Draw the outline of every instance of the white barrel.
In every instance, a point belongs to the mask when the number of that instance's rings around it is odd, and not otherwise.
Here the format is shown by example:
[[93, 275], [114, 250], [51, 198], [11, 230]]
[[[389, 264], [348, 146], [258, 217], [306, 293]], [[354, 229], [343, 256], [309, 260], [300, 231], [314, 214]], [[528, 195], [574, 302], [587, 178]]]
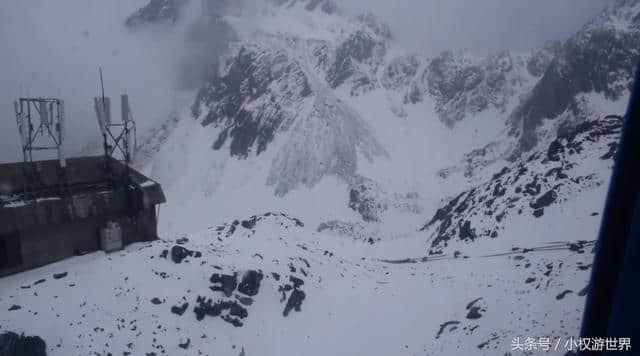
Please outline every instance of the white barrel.
[[100, 239], [101, 249], [108, 253], [119, 250], [123, 249], [123, 245], [122, 230], [120, 224], [116, 222], [107, 222], [106, 226], [100, 230]]

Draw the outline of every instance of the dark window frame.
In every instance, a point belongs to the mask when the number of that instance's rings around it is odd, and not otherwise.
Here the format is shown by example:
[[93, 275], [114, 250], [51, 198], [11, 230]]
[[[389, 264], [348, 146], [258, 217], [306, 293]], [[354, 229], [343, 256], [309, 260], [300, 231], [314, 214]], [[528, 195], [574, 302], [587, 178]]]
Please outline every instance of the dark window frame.
[[11, 268], [21, 266], [23, 262], [22, 259], [22, 254], [20, 236], [20, 232], [15, 232], [10, 234], [0, 235], [0, 268]]

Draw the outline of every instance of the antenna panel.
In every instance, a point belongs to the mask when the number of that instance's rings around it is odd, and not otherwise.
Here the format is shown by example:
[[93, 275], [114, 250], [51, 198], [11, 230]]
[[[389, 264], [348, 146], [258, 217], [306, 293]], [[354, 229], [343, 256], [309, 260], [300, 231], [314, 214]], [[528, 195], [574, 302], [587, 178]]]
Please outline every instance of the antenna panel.
[[123, 123], [127, 123], [130, 119], [131, 118], [130, 111], [129, 99], [127, 94], [122, 94], [121, 97], [121, 113], [122, 121]]
[[58, 107], [58, 128], [59, 148], [58, 152], [60, 167], [66, 167], [66, 160], [65, 143], [64, 145], [65, 138], [64, 134], [65, 130], [65, 118], [64, 101], [60, 99]]

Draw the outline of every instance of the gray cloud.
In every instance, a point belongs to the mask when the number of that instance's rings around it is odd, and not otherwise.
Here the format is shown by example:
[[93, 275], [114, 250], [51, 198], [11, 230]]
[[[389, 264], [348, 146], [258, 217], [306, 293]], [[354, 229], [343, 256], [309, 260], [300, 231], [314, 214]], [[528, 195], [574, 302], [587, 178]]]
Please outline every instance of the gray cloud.
[[21, 96], [59, 97], [65, 100], [67, 117], [67, 134], [70, 138], [69, 151], [76, 154], [87, 144], [99, 144], [99, 136], [91, 98], [99, 94], [98, 68], [102, 65], [105, 75], [105, 89], [115, 105], [111, 111], [119, 113], [118, 96], [125, 91], [130, 95], [133, 113], [142, 129], [165, 118], [177, 96], [172, 88], [175, 77], [175, 70], [181, 47], [181, 39], [169, 31], [157, 29], [132, 34], [122, 25], [126, 16], [144, 4], [146, 0], [66, 0], [62, 1], [38, 0], [5, 0], [0, 13], [0, 114], [0, 160], [20, 160], [21, 156], [13, 110], [13, 100]]
[[563, 39], [575, 32], [592, 17], [613, 1], [611, 0], [396, 0], [341, 0], [342, 5], [351, 12], [367, 9], [389, 22], [398, 40], [411, 49], [433, 55], [445, 49], [459, 49], [466, 48], [473, 52], [481, 54], [503, 49], [518, 50], [525, 50], [539, 45], [550, 39]]

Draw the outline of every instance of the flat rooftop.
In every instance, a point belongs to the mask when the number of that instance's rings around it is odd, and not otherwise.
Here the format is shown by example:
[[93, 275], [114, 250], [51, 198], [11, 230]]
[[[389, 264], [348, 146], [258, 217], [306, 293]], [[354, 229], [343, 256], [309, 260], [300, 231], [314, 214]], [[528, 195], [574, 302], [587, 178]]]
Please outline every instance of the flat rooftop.
[[[128, 168], [121, 162], [109, 158], [111, 175], [105, 169], [106, 160], [104, 156], [91, 156], [67, 159], [67, 165], [64, 170], [60, 170], [58, 160], [49, 160], [26, 163], [21, 162], [0, 164], [0, 233], [31, 228], [35, 226], [53, 224], [91, 217], [122, 214], [131, 209], [146, 209], [165, 202], [165, 196], [160, 185], [132, 168]], [[129, 180], [123, 179], [128, 169]]]
[[[67, 159], [67, 165], [62, 172], [59, 168], [59, 160], [36, 161], [31, 163], [17, 162], [0, 164], [0, 207], [9, 207], [22, 205], [35, 202], [56, 199], [68, 194], [88, 193], [115, 190], [119, 188], [118, 177], [122, 177], [127, 169], [125, 165], [119, 161], [113, 159], [109, 159], [111, 175], [106, 174], [105, 166], [106, 160], [104, 156], [88, 156]], [[140, 188], [157, 186], [158, 184], [132, 168], [128, 168], [132, 184]], [[163, 196], [161, 202], [165, 202]]]

